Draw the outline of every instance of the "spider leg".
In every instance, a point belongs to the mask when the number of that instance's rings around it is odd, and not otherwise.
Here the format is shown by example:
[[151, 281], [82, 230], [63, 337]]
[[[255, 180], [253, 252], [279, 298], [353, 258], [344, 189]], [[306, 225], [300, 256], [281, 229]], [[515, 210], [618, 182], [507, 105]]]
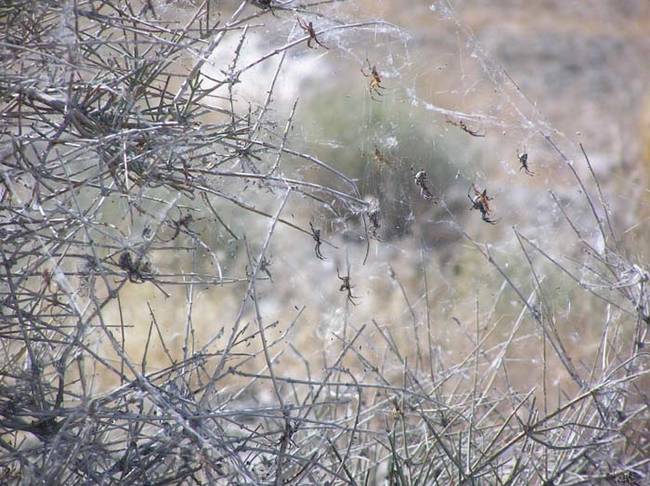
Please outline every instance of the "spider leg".
[[497, 223], [497, 221], [490, 219], [487, 214], [484, 214], [482, 217], [482, 219], [483, 221], [492, 225], [496, 225]]
[[329, 47], [328, 47], [321, 42], [316, 36], [315, 34], [313, 38], [313, 39], [316, 43], [322, 47], [327, 50], [329, 50]]
[[359, 297], [353, 295], [352, 292], [351, 288], [353, 287], [349, 286], [347, 288], [347, 299], [351, 304], [356, 306], [358, 304], [353, 300], [356, 299]]

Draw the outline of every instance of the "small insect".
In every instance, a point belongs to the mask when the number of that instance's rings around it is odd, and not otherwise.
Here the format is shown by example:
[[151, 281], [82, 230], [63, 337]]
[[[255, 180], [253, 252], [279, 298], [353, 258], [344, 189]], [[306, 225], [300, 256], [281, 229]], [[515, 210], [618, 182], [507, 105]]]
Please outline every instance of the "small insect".
[[330, 49], [322, 43], [318, 38], [312, 22], [311, 21], [307, 22], [300, 18], [298, 18], [298, 23], [305, 33], [309, 35], [307, 42], [307, 46], [310, 48], [315, 48], [317, 47], [310, 42], [314, 41], [318, 45], [326, 49]]
[[369, 78], [369, 90], [371, 98], [375, 101], [381, 101], [373, 96], [383, 96], [382, 90], [386, 88], [381, 85], [382, 79], [377, 70], [376, 65], [371, 65], [368, 59], [365, 60], [368, 66], [368, 72], [365, 72], [362, 67], [361, 72], [366, 78]]
[[312, 233], [312, 237], [315, 242], [315, 247], [314, 251], [317, 258], [323, 261], [327, 259], [322, 255], [320, 248], [322, 244], [321, 237], [321, 230], [314, 227], [310, 221], [309, 225]]
[[415, 183], [420, 189], [420, 193], [423, 198], [427, 200], [434, 200], [434, 196], [428, 187], [428, 178], [427, 173], [423, 170], [419, 170], [415, 175], [414, 179]]
[[480, 192], [473, 183], [470, 189], [474, 193], [474, 197], [471, 196], [469, 191], [467, 195], [472, 204], [470, 211], [475, 209], [480, 211], [482, 220], [485, 222], [493, 225], [498, 222], [490, 218], [490, 214], [492, 213], [489, 203], [492, 199], [487, 194], [487, 188]]
[[485, 134], [473, 129], [469, 128], [466, 123], [462, 120], [458, 121], [450, 120], [452, 119], [447, 119], [447, 123], [460, 128], [464, 131], [472, 136], [477, 137], [485, 137]]
[[352, 289], [353, 287], [350, 282], [350, 278], [349, 271], [347, 276], [341, 276], [337, 266], [337, 274], [338, 278], [342, 281], [339, 291], [343, 292], [347, 292], [347, 300], [353, 305], [358, 305], [354, 301], [357, 297], [352, 295]]
[[534, 176], [535, 172], [531, 171], [528, 165], [528, 155], [526, 151], [524, 149], [524, 153], [518, 154], [518, 158], [521, 165], [520, 170], [524, 170], [525, 173], [530, 176]]
[[138, 257], [135, 262], [130, 252], [124, 251], [119, 258], [119, 268], [128, 272], [129, 281], [133, 283], [142, 283], [147, 280], [152, 280], [153, 276], [152, 275], [151, 263], [142, 257]]

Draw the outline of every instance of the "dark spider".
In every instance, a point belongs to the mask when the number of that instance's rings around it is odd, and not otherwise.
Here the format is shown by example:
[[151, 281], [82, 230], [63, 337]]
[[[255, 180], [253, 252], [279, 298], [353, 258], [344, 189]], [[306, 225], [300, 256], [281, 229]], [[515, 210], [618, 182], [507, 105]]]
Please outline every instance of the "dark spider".
[[[271, 264], [271, 261], [264, 256], [263, 256], [261, 261], [259, 265], [259, 271], [261, 271], [265, 273], [268, 277], [271, 282], [273, 282], [272, 275], [269, 268]], [[252, 277], [252, 273], [249, 269], [248, 265], [246, 265], [245, 270], [246, 274], [249, 278]]]
[[293, 425], [288, 420], [285, 425], [285, 429], [282, 434], [277, 444], [280, 445], [284, 442], [290, 442], [295, 445], [296, 444], [293, 439], [293, 434], [297, 431], [298, 427], [297, 425]]
[[314, 251], [317, 258], [323, 261], [327, 259], [322, 255], [320, 248], [322, 244], [321, 237], [321, 230], [314, 227], [311, 221], [309, 224], [312, 232], [312, 236], [315, 242], [315, 247]]
[[260, 263], [260, 270], [262, 271], [269, 277], [270, 281], [273, 281], [272, 276], [272, 275], [269, 268], [271, 264], [271, 261], [265, 257], [263, 257]]
[[311, 42], [314, 41], [318, 45], [326, 49], [330, 49], [322, 43], [318, 38], [312, 22], [310, 20], [308, 23], [298, 17], [298, 22], [300, 27], [306, 32], [305, 33], [309, 35], [307, 42], [307, 46], [310, 48], [316, 48], [316, 46], [312, 46]]
[[347, 300], [353, 305], [358, 305], [354, 301], [357, 297], [352, 295], [352, 289], [353, 287], [350, 282], [350, 278], [349, 271], [347, 276], [341, 276], [337, 266], [337, 275], [339, 279], [342, 283], [339, 289], [340, 292], [347, 291]]
[[270, 10], [273, 15], [275, 15], [274, 10], [273, 12], [272, 0], [254, 0], [253, 3], [257, 6], [263, 9], [267, 9]]
[[380, 101], [372, 95], [383, 96], [381, 90], [386, 89], [381, 85], [382, 79], [379, 74], [375, 65], [371, 65], [368, 59], [365, 60], [368, 66], [368, 72], [365, 72], [362, 67], [361, 72], [366, 78], [369, 78], [369, 90], [371, 98], [375, 101]]
[[480, 211], [482, 220], [485, 222], [493, 225], [498, 222], [488, 217], [492, 212], [488, 202], [492, 200], [487, 194], [487, 189], [483, 190], [482, 192], [478, 190], [474, 184], [472, 184], [471, 189], [474, 193], [476, 195], [472, 198], [469, 191], [467, 195], [472, 204], [470, 211], [475, 209]]
[[428, 182], [428, 178], [427, 173], [423, 170], [419, 170], [415, 175], [414, 179], [415, 183], [420, 189], [420, 193], [423, 198], [427, 200], [433, 200], [434, 198], [433, 194], [429, 189], [427, 184]]
[[173, 220], [172, 223], [175, 228], [174, 233], [171, 238], [167, 239], [162, 241], [167, 242], [173, 241], [180, 233], [181, 228], [186, 228], [184, 229], [189, 230], [188, 226], [191, 221], [192, 223], [193, 219], [193, 215], [189, 213], [181, 217], [177, 220]]
[[485, 134], [473, 129], [469, 128], [466, 123], [462, 120], [461, 120], [457, 122], [453, 120], [449, 119], [447, 119], [447, 123], [460, 128], [464, 131], [472, 136], [477, 137], [485, 137]]
[[534, 176], [535, 172], [531, 171], [528, 165], [528, 155], [526, 151], [522, 152], [524, 153], [518, 154], [518, 158], [521, 165], [520, 170], [524, 170], [525, 173], [530, 176]]
[[142, 283], [148, 280], [153, 280], [151, 265], [150, 262], [141, 257], [139, 257], [134, 261], [131, 253], [125, 250], [120, 256], [118, 264], [121, 269], [128, 272], [129, 281], [133, 283]]

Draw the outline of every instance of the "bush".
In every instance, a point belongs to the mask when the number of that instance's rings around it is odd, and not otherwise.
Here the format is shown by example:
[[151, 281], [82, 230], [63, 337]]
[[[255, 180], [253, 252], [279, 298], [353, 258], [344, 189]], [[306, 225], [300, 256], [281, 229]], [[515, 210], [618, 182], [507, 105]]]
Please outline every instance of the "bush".
[[[307, 119], [317, 122], [309, 137], [337, 137], [346, 148], [319, 152], [309, 143], [295, 149], [293, 110], [283, 122], [273, 117], [272, 98], [282, 66], [308, 38], [308, 28], [292, 32], [294, 15], [312, 20], [322, 41], [329, 32], [365, 35], [365, 28], [387, 26], [384, 22], [341, 23], [334, 16], [339, 10], [275, 2], [244, 2], [227, 16], [210, 2], [167, 5], [161, 2], [58, 1], [8, 2], [1, 7], [3, 72], [0, 76], [2, 107], [0, 214], [2, 373], [0, 377], [0, 478], [7, 484], [374, 484], [578, 484], [614, 481], [639, 484], [648, 476], [648, 355], [644, 348], [650, 316], [646, 270], [621, 247], [596, 179], [591, 189], [548, 134], [543, 136], [574, 176], [603, 247], [597, 248], [579, 232], [570, 212], [555, 199], [585, 256], [578, 264], [558, 260], [538, 242], [515, 230], [520, 260], [506, 267], [505, 256], [476, 241], [459, 223], [471, 202], [451, 189], [458, 167], [445, 150], [429, 151], [428, 132], [392, 101], [373, 106], [371, 120], [360, 129], [346, 102], [309, 105]], [[403, 251], [398, 264], [381, 266], [383, 291], [371, 306], [364, 301], [369, 272], [352, 243], [320, 227], [309, 208], [348, 222], [356, 242], [370, 245], [378, 205], [385, 220], [382, 251], [408, 248], [406, 228], [442, 219], [482, 263], [473, 287], [458, 286], [462, 305], [452, 310], [434, 290], [422, 253]], [[567, 346], [569, 314], [558, 314], [557, 296], [540, 273], [540, 259], [553, 287], [571, 281], [578, 302], [606, 314], [594, 350]], [[321, 342], [306, 350], [303, 323], [311, 310], [294, 302], [302, 281], [333, 312], [322, 315]], [[260, 104], [242, 102], [241, 86], [252, 68], [279, 59]], [[265, 25], [275, 30], [269, 50], [249, 58], [248, 35]], [[436, 208], [415, 184], [411, 167], [426, 170], [436, 191]], [[542, 348], [542, 360], [534, 367], [518, 366], [531, 342]], [[399, 302], [399, 333], [387, 323], [389, 305]], [[326, 296], [325, 277], [333, 281], [336, 299]], [[487, 294], [492, 310], [485, 316], [478, 311]], [[461, 357], [445, 354], [448, 344], [465, 352]], [[382, 156], [400, 163], [380, 170]], [[314, 253], [320, 244], [328, 261], [322, 263]], [[368, 319], [350, 317], [356, 304]], [[236, 316], [224, 323], [227, 308]], [[228, 60], [210, 58], [216, 50]], [[385, 145], [390, 132], [397, 145]]]

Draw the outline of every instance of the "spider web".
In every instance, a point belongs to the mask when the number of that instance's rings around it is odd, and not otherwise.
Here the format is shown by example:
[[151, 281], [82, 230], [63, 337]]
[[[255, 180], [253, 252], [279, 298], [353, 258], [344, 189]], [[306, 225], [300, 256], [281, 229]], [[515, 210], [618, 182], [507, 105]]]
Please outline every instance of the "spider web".
[[[542, 241], [548, 253], [565, 251], [569, 236], [563, 213], [571, 214], [587, 241], [602, 252], [605, 243], [593, 223], [593, 218], [567, 167], [574, 165], [584, 178], [590, 175], [576, 142], [586, 138], [570, 136], [550, 124], [535, 100], [523, 89], [528, 83], [515, 79], [486, 49], [448, 1], [441, 1], [413, 7], [425, 27], [414, 33], [387, 21], [360, 20], [363, 9], [337, 3], [324, 6], [321, 14], [278, 15], [257, 35], [245, 40], [257, 46], [249, 51], [251, 58], [300, 38], [305, 35], [296, 20], [312, 21], [320, 40], [330, 49], [308, 49], [304, 42], [289, 51], [278, 76], [272, 111], [279, 121], [287, 118], [294, 99], [299, 98], [289, 140], [302, 151], [314, 154], [354, 180], [368, 207], [341, 206], [302, 198], [288, 203], [286, 211], [298, 219], [313, 221], [337, 248], [324, 245], [325, 262], [318, 261], [310, 251], [298, 251], [279, 234], [271, 249], [275, 268], [282, 268], [290, 304], [307, 307], [309, 316], [320, 321], [317, 333], [322, 339], [330, 331], [341, 332], [351, 315], [361, 322], [383, 311], [376, 289], [397, 287], [391, 271], [411, 279], [417, 266], [431, 261], [430, 271], [439, 275], [444, 296], [439, 303], [448, 319], [462, 308], [473, 308], [476, 296], [459, 289], [467, 278], [484, 290], [495, 285], [504, 301], [516, 306], [516, 300], [495, 278], [476, 275], [464, 235], [489, 249], [518, 284], [531, 289], [533, 285], [514, 228], [534, 243]], [[266, 84], [278, 65], [275, 55], [242, 77], [242, 98], [261, 104]], [[470, 211], [473, 187], [488, 191], [495, 226], [486, 225], [478, 211]], [[338, 291], [336, 269], [350, 269], [359, 305], [353, 308]], [[293, 166], [289, 160], [283, 174], [327, 184], [340, 183], [305, 166]], [[436, 201], [424, 200], [412, 176], [425, 169]], [[367, 245], [367, 208], [375, 208], [382, 217], [374, 239]], [[387, 316], [396, 323], [403, 322], [413, 312], [403, 303]], [[381, 76], [381, 90], [373, 95], [367, 74], [374, 65]], [[425, 312], [427, 296], [420, 292], [410, 302], [421, 317]], [[581, 255], [567, 254], [588, 280]], [[571, 312], [570, 299], [557, 295], [562, 312]], [[526, 152], [532, 176], [523, 171], [519, 156]], [[450, 345], [455, 335], [441, 336], [443, 344]], [[309, 236], [303, 236], [301, 246], [310, 248]], [[281, 317], [280, 305], [268, 304]], [[533, 84], [532, 91], [550, 96]], [[213, 70], [223, 69], [225, 58], [220, 65], [211, 65]], [[330, 284], [318, 284], [325, 274]], [[565, 236], [548, 240], [549, 233]], [[286, 39], [277, 33], [290, 32]], [[537, 278], [545, 280], [544, 269]]]

